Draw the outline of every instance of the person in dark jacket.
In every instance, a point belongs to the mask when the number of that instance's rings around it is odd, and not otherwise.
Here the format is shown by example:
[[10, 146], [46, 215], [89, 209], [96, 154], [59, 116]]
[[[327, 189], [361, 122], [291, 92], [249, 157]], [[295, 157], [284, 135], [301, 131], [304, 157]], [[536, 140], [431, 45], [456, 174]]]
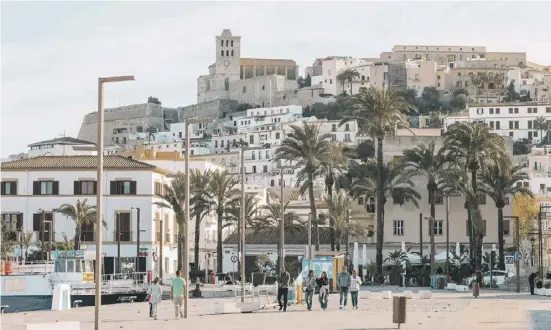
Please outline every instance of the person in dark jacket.
[[531, 295], [534, 295], [534, 291], [535, 283], [536, 273], [531, 273], [528, 279], [529, 283], [530, 291]]
[[329, 291], [329, 280], [326, 272], [325, 271], [321, 274], [320, 278], [317, 279], [317, 283], [320, 289], [319, 290], [319, 300], [322, 310], [327, 310]]
[[[288, 302], [288, 288], [290, 284], [290, 274], [283, 268], [278, 280], [278, 298], [277, 296], [280, 312], [283, 308], [283, 311], [286, 311], [287, 306]], [[282, 301], [281, 297], [282, 299], [283, 297], [283, 303]]]

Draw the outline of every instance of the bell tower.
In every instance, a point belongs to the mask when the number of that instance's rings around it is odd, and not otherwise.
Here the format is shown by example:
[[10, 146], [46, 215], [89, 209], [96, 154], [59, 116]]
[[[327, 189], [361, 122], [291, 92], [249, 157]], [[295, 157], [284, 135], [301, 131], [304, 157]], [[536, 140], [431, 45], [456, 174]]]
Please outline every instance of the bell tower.
[[225, 78], [229, 78], [229, 81], [240, 80], [240, 48], [241, 36], [233, 36], [231, 30], [225, 28], [220, 35], [216, 37], [216, 75], [225, 76]]

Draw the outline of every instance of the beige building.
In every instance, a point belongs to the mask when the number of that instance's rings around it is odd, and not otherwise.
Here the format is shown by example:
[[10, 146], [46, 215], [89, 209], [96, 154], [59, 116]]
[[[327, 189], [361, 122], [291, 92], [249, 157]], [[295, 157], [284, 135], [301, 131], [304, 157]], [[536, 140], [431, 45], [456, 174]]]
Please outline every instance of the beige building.
[[406, 69], [407, 89], [414, 89], [417, 93], [420, 97], [422, 92], [425, 87], [437, 87], [437, 65], [436, 61], [430, 60], [429, 61], [423, 60], [408, 60], [406, 63]]
[[469, 93], [468, 97], [470, 102], [481, 103], [497, 103], [498, 101], [498, 96], [504, 94], [506, 89], [506, 79], [504, 79], [502, 84], [497, 84], [492, 82], [475, 86], [472, 82], [472, 77], [483, 73], [492, 74], [503, 73], [506, 78], [508, 69], [504, 68], [452, 68], [446, 75], [445, 81], [447, 90], [452, 90], [460, 88], [466, 89]]
[[[385, 245], [383, 255], [385, 256], [390, 252], [400, 248], [401, 242], [405, 242], [407, 247], [411, 247], [413, 251], [419, 251], [420, 236], [422, 234], [424, 255], [429, 253], [429, 235], [428, 220], [424, 218], [430, 216], [430, 205], [428, 201], [428, 194], [426, 188], [426, 182], [422, 177], [414, 178], [415, 187], [421, 196], [418, 209], [413, 203], [407, 203], [401, 206], [389, 198], [385, 206], [384, 229], [384, 237]], [[469, 241], [467, 234], [467, 212], [464, 207], [464, 197], [449, 197], [449, 222], [446, 221], [446, 198], [439, 198], [436, 205], [435, 232], [436, 254], [446, 251], [446, 231], [449, 223], [450, 244], [458, 243], [467, 245]], [[389, 161], [396, 157], [400, 157], [405, 149], [421, 144], [427, 144], [433, 140], [439, 148], [443, 139], [437, 136], [400, 136], [392, 138], [385, 139], [384, 150], [385, 161]], [[484, 248], [488, 252], [492, 245], [497, 243], [497, 209], [493, 201], [488, 196], [480, 196], [480, 206], [485, 227]], [[513, 245], [513, 238], [512, 234], [513, 224], [506, 221], [505, 226], [505, 246]], [[512, 207], [508, 204], [504, 209], [504, 215], [512, 215]], [[422, 222], [422, 230], [420, 234], [420, 222]], [[512, 149], [512, 144], [508, 144]]]

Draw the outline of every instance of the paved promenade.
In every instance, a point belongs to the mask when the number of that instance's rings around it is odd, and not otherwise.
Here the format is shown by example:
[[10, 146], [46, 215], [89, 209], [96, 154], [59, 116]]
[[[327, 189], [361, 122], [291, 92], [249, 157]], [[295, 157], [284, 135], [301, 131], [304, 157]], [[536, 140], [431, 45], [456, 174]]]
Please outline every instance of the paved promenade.
[[[330, 295], [328, 311], [321, 311], [317, 302], [317, 296], [314, 297], [314, 310], [310, 312], [306, 311], [304, 306], [291, 306], [286, 313], [271, 309], [250, 314], [211, 315], [215, 299], [198, 299], [190, 300], [190, 311], [188, 319], [175, 320], [171, 301], [163, 301], [159, 309], [159, 320], [153, 320], [148, 317], [148, 307], [146, 303], [123, 304], [104, 306], [102, 310], [103, 318], [102, 330], [122, 329], [147, 330], [157, 327], [165, 329], [214, 329], [235, 330], [258, 329], [272, 330], [289, 329], [363, 330], [374, 329], [393, 329], [398, 328], [392, 322], [392, 300], [383, 300], [379, 292], [371, 292], [361, 291], [359, 310], [346, 309], [342, 311], [338, 309], [338, 295]], [[551, 299], [523, 294], [496, 292], [485, 292], [476, 300], [468, 293], [436, 292], [430, 300], [420, 300], [415, 293], [414, 298], [407, 301], [407, 321], [400, 329], [426, 329], [495, 330], [500, 329], [536, 330], [551, 329]], [[2, 315], [2, 330], [25, 330], [25, 323], [80, 321], [82, 330], [93, 330], [94, 307], [85, 307], [62, 312], [43, 311]], [[218, 301], [233, 301], [233, 299], [218, 299]]]

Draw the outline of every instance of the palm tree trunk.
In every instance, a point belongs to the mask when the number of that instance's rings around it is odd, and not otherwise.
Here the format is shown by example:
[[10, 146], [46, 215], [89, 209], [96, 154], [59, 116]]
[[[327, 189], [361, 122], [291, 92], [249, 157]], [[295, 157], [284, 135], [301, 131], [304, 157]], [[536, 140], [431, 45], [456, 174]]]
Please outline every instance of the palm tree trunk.
[[317, 220], [317, 214], [315, 202], [314, 192], [313, 179], [313, 175], [312, 173], [308, 173], [308, 185], [309, 199], [312, 218], [312, 221], [314, 225], [314, 239], [315, 251], [319, 251], [319, 226]]
[[[330, 238], [331, 251], [335, 251], [335, 235], [334, 222], [331, 218], [330, 221], [330, 226], [329, 230]], [[326, 187], [329, 198], [333, 197], [332, 196], [332, 189], [334, 182], [332, 175], [328, 175], [325, 180]]]
[[352, 79], [348, 82], [350, 82], [350, 92], [351, 90], [350, 96], [354, 95], [353, 94], [353, 88]]
[[339, 251], [340, 251], [341, 240], [341, 236], [340, 232], [337, 232], [336, 235], [336, 250]]
[[81, 230], [80, 225], [77, 224], [76, 229], [75, 227], [74, 245], [75, 250], [79, 250], [80, 244]]
[[431, 275], [435, 275], [435, 241], [434, 237], [435, 223], [435, 191], [433, 190], [429, 190], [429, 200], [431, 201], [430, 206], [430, 214], [431, 218], [429, 224], [430, 236], [430, 240], [431, 250], [430, 257]]
[[216, 249], [217, 253], [217, 272], [222, 272], [223, 262], [222, 258], [223, 254], [222, 247], [222, 226], [223, 212], [219, 210], [217, 210], [217, 245]]
[[195, 221], [195, 233], [194, 238], [195, 240], [194, 245], [195, 243], [194, 250], [194, 265], [195, 263], [194, 271], [196, 274], [198, 273], [200, 268], [199, 263], [199, 252], [200, 246], [199, 248], [200, 242], [200, 233], [201, 215], [197, 213]]
[[376, 212], [377, 216], [376, 223], [376, 258], [377, 274], [382, 276], [383, 272], [382, 270], [383, 262], [383, 254], [384, 226], [384, 222], [383, 215], [384, 209], [383, 198], [384, 200], [383, 181], [383, 137], [377, 137], [377, 158], [378, 178], [377, 183]]
[[499, 255], [498, 258], [499, 262], [498, 266], [500, 270], [505, 270], [504, 251], [504, 245], [503, 220], [503, 207], [498, 207], [498, 251]]
[[[474, 236], [473, 243], [475, 251], [474, 252], [475, 269], [477, 270], [479, 284], [481, 282], [482, 258], [481, 250], [482, 248], [483, 235], [482, 231], [480, 227], [481, 223], [478, 223], [474, 231]], [[475, 199], [471, 203], [471, 212], [477, 211], [478, 207], [477, 196], [477, 171], [475, 166], [471, 170], [471, 181], [473, 192], [472, 198]], [[478, 221], [482, 221], [482, 219], [478, 219]]]

